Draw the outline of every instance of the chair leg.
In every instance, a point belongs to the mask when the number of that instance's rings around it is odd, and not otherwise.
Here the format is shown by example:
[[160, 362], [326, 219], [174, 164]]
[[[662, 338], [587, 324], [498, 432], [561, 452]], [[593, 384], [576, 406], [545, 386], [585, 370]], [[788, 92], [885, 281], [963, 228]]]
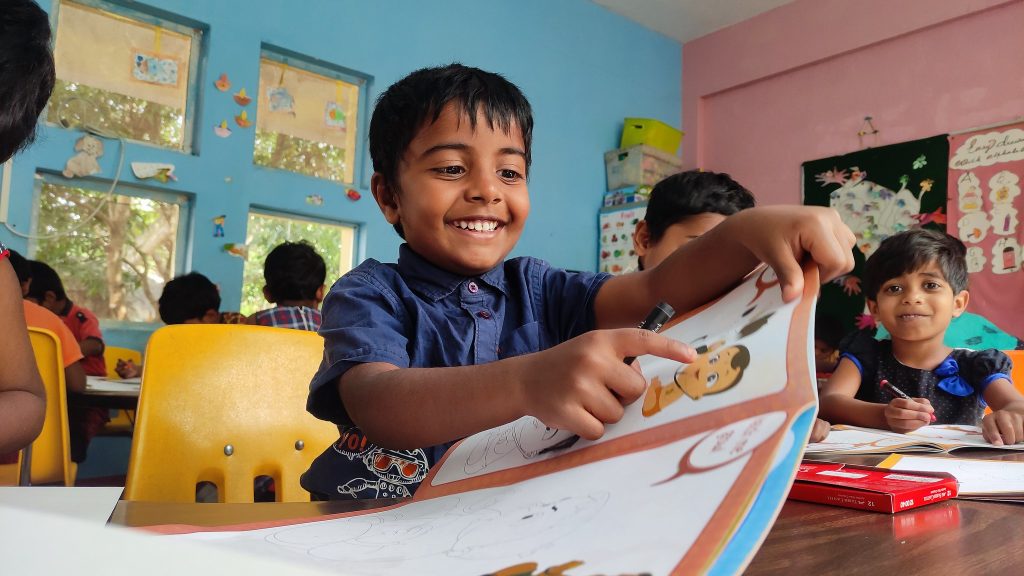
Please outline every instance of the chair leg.
[[19, 486], [31, 486], [31, 469], [32, 445], [30, 444], [22, 450], [21, 466], [19, 472]]

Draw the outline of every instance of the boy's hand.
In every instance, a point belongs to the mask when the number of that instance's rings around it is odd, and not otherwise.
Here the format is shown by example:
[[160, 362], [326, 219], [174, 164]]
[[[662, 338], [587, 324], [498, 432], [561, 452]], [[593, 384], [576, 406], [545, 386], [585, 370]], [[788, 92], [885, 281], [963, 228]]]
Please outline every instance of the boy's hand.
[[117, 363], [115, 367], [115, 372], [123, 379], [138, 377], [140, 375], [139, 370], [132, 360], [127, 360], [118, 359]]
[[623, 358], [650, 354], [689, 364], [697, 359], [697, 354], [690, 346], [650, 331], [633, 328], [622, 329], [591, 331], [547, 350], [535, 354], [527, 373], [518, 378], [522, 402], [526, 413], [540, 419], [546, 426], [570, 431], [590, 440], [599, 439], [604, 433], [604, 424], [618, 422], [624, 414], [624, 406], [640, 398], [648, 384], [638, 368], [624, 364]]
[[744, 210], [727, 219], [740, 242], [759, 260], [769, 265], [780, 280], [784, 301], [789, 302], [800, 296], [803, 289], [803, 274], [799, 262], [808, 255], [818, 266], [822, 283], [851, 271], [854, 265], [852, 249], [856, 242], [855, 236], [841, 220], [838, 213], [830, 208], [811, 206], [770, 206]]
[[816, 418], [812, 428], [809, 440], [810, 443], [815, 443], [824, 441], [827, 437], [830, 431], [830, 423], [819, 418]]
[[1024, 442], [1024, 416], [1020, 412], [1004, 409], [990, 413], [983, 418], [982, 425], [983, 438], [991, 444], [999, 446], [1004, 445], [1012, 445], [1017, 443]]
[[901, 398], [896, 398], [886, 405], [883, 413], [887, 424], [892, 431], [900, 433], [910, 432], [930, 423], [934, 412], [929, 400], [922, 398], [914, 398], [909, 400]]

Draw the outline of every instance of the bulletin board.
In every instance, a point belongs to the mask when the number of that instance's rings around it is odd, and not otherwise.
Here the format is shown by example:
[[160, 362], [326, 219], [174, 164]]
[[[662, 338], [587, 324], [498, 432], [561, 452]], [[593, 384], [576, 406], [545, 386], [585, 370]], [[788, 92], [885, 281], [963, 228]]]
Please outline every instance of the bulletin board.
[[1024, 233], [1020, 226], [1019, 214], [1024, 205], [1021, 193], [1021, 181], [1024, 177], [1024, 121], [995, 128], [985, 129], [949, 136], [948, 180], [949, 184], [949, 233], [957, 236], [966, 244], [971, 297], [967, 310], [999, 322], [999, 327], [1013, 334], [1024, 334], [1024, 274], [1021, 270]]
[[912, 228], [923, 226], [945, 231], [947, 191], [946, 161], [949, 155], [949, 144], [946, 134], [924, 139], [895, 144], [803, 163], [803, 198], [806, 205], [830, 206], [838, 211], [842, 219], [856, 235], [857, 243], [854, 249], [855, 267], [851, 273], [823, 286], [818, 307], [819, 313], [833, 316], [840, 321], [848, 331], [870, 325], [870, 317], [866, 315], [865, 300], [860, 287], [864, 262], [887, 236]]

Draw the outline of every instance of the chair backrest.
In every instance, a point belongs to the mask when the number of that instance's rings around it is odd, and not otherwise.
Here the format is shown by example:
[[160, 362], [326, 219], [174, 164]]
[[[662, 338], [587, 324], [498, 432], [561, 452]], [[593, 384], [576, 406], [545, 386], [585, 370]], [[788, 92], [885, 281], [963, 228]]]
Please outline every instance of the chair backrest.
[[29, 326], [29, 337], [35, 356], [37, 366], [45, 388], [47, 401], [44, 424], [41, 432], [32, 444], [30, 476], [32, 485], [60, 483], [66, 486], [74, 486], [75, 468], [70, 459], [68, 415], [63, 359], [60, 341], [54, 332]]
[[219, 502], [253, 502], [255, 477], [268, 475], [275, 480], [275, 496], [278, 501], [309, 501], [309, 494], [298, 485], [299, 477], [321, 451], [339, 437], [335, 425], [316, 419], [304, 410], [310, 380], [318, 368], [323, 352], [323, 340], [317, 334], [305, 331], [245, 325], [176, 325], [157, 329], [148, 342], [124, 498], [130, 500], [194, 502], [197, 482], [215, 483]]
[[118, 360], [131, 360], [137, 365], [142, 364], [142, 356], [141, 352], [136, 350], [114, 346], [105, 346], [104, 351], [104, 359], [108, 378], [118, 378], [116, 367]]
[[18, 486], [20, 481], [20, 475], [23, 456], [23, 451], [19, 450], [17, 453], [17, 459], [13, 462], [0, 464], [0, 486]]
[[1024, 350], [1006, 350], [1005, 352], [1009, 357], [1013, 364], [1011, 375], [1011, 379], [1017, 390], [1024, 394]]

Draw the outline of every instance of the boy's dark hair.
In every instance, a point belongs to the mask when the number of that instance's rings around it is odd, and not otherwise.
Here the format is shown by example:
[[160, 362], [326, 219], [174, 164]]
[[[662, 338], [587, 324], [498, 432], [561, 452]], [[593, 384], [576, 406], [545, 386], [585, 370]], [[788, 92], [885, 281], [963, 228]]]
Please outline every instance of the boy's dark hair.
[[9, 260], [14, 270], [20, 284], [27, 282], [32, 279], [32, 274], [31, 267], [28, 260], [15, 250], [11, 249], [9, 251]]
[[310, 244], [305, 241], [285, 242], [277, 246], [267, 255], [264, 265], [264, 275], [267, 291], [274, 302], [278, 303], [289, 300], [310, 300], [316, 297], [317, 290], [324, 285], [326, 274], [326, 267], [323, 259]]
[[3, 0], [0, 10], [0, 162], [4, 162], [33, 140], [39, 116], [51, 94], [55, 83], [55, 71], [53, 57], [49, 47], [51, 33], [47, 14], [33, 0]]
[[895, 234], [882, 241], [878, 248], [867, 260], [864, 267], [863, 292], [867, 299], [874, 301], [883, 284], [891, 279], [920, 269], [930, 263], [935, 262], [941, 270], [945, 279], [950, 285], [955, 295], [968, 287], [968, 275], [966, 267], [966, 248], [960, 240], [943, 232], [927, 229], [919, 228]]
[[[492, 129], [496, 127], [509, 134], [514, 124], [521, 130], [524, 143], [526, 166], [530, 167], [533, 119], [530, 105], [523, 93], [512, 83], [501, 75], [454, 63], [446, 66], [417, 70], [389, 87], [378, 99], [369, 125], [369, 147], [374, 171], [380, 173], [388, 187], [397, 192], [398, 168], [410, 143], [424, 125], [436, 122], [447, 104], [454, 102], [467, 117], [472, 128], [476, 129], [477, 113], [481, 111]], [[400, 225], [396, 224], [394, 229], [404, 238]]]
[[645, 217], [651, 241], [658, 242], [669, 227], [688, 217], [704, 213], [714, 213], [728, 216], [745, 209], [754, 207], [755, 200], [751, 192], [731, 178], [728, 174], [690, 170], [671, 175], [657, 183], [652, 189]]
[[32, 280], [27, 296], [41, 302], [44, 300], [46, 292], [53, 292], [57, 300], [63, 300], [67, 298], [64, 287], [58, 273], [51, 267], [45, 263], [40, 261], [29, 261]]
[[833, 349], [838, 349], [845, 332], [842, 322], [834, 315], [824, 313], [816, 314], [814, 329], [814, 338], [822, 341]]
[[197, 272], [192, 272], [173, 279], [166, 284], [159, 299], [159, 314], [164, 324], [183, 324], [186, 320], [200, 319], [210, 310], [219, 311], [221, 298], [217, 287], [205, 276]]

